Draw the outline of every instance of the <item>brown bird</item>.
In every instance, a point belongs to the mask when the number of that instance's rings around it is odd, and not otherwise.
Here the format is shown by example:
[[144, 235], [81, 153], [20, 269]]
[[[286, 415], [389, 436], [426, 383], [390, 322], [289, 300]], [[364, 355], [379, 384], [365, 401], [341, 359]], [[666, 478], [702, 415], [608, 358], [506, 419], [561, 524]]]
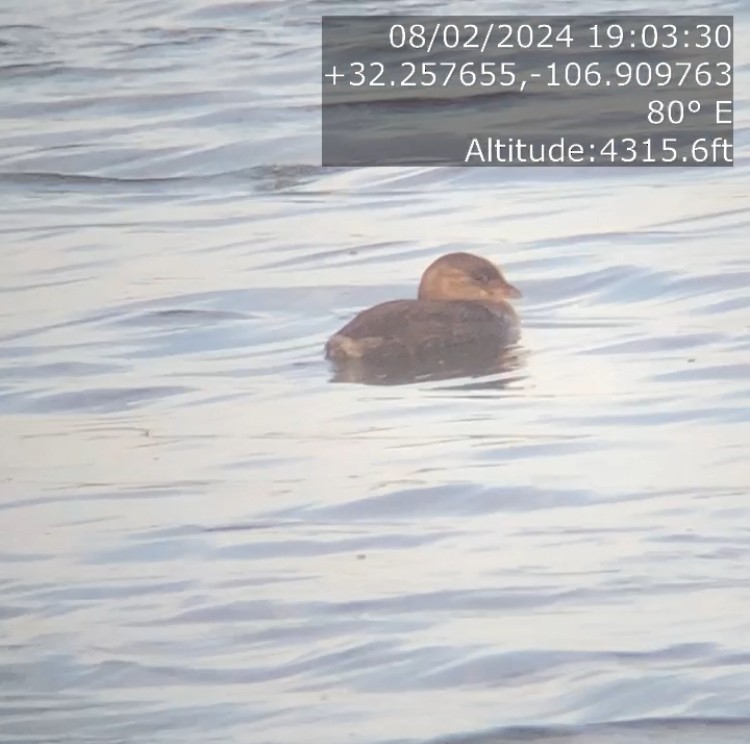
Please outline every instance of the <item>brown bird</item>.
[[354, 360], [375, 364], [441, 362], [446, 358], [489, 358], [519, 338], [519, 318], [507, 300], [521, 297], [520, 291], [505, 280], [499, 269], [487, 259], [468, 253], [458, 252], [441, 256], [426, 269], [420, 282], [417, 299], [388, 301], [363, 311], [330, 338], [325, 347], [326, 358], [338, 362]]

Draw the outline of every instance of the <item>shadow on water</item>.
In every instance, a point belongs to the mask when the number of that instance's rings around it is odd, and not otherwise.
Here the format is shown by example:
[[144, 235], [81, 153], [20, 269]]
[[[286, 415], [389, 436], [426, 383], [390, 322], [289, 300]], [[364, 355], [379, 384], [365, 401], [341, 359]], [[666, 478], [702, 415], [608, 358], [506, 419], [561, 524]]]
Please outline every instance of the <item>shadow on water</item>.
[[333, 371], [330, 381], [336, 383], [344, 383], [389, 386], [441, 381], [470, 377], [475, 378], [501, 374], [499, 379], [486, 380], [477, 385], [503, 389], [518, 380], [518, 374], [513, 374], [524, 367], [526, 353], [518, 345], [502, 349], [499, 353], [495, 348], [484, 350], [474, 348], [470, 354], [464, 353], [442, 354], [438, 357], [377, 360], [349, 359], [331, 363]]

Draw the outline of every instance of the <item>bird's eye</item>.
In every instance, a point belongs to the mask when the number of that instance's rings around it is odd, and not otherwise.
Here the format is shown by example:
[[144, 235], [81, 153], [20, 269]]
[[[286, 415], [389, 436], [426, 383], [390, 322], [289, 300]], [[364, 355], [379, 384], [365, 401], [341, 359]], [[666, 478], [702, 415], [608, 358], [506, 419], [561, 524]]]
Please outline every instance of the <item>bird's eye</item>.
[[491, 278], [488, 272], [484, 270], [478, 270], [472, 273], [472, 278], [476, 281], [480, 283], [485, 283], [489, 282]]

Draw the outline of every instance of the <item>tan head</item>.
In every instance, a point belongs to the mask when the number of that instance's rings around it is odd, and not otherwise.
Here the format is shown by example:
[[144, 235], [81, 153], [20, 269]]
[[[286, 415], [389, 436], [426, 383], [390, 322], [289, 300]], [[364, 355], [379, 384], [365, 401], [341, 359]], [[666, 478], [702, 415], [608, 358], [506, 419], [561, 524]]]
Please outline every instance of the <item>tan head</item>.
[[477, 300], [487, 302], [500, 302], [513, 298], [521, 298], [521, 291], [506, 281], [498, 268], [488, 260], [469, 253], [458, 252], [445, 255], [433, 262], [425, 271], [420, 282], [418, 298], [436, 300]]

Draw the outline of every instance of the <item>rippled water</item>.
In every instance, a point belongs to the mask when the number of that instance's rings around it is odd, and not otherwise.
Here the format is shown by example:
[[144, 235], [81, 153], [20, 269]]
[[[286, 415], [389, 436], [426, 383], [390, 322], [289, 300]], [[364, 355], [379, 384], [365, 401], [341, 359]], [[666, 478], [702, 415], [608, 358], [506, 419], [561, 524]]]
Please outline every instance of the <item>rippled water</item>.
[[[15, 2], [0, 7], [0, 227], [4, 260], [0, 288], [0, 630], [0, 739], [4, 742], [409, 742], [617, 744], [747, 742], [750, 738], [749, 281], [748, 44], [737, 43], [736, 166], [731, 170], [322, 170], [318, 167], [319, 15], [324, 12], [424, 11], [424, 3], [117, 1], [106, 3]], [[522, 289], [524, 330], [517, 365], [497, 375], [382, 387], [331, 383], [321, 346], [355, 311], [383, 299], [412, 295], [423, 266], [442, 252], [458, 249], [488, 255]], [[692, 2], [675, 10], [735, 12], [738, 40], [750, 31], [748, 5]], [[528, 12], [527, 3], [443, 3], [431, 12]], [[624, 4], [540, 3], [534, 12], [621, 10]]]

